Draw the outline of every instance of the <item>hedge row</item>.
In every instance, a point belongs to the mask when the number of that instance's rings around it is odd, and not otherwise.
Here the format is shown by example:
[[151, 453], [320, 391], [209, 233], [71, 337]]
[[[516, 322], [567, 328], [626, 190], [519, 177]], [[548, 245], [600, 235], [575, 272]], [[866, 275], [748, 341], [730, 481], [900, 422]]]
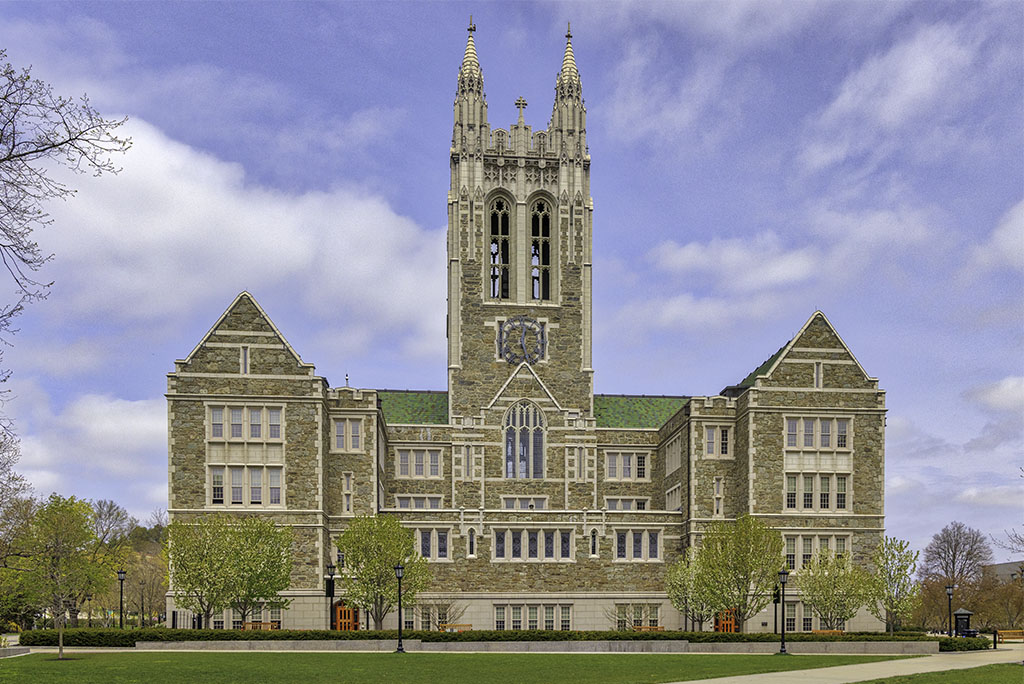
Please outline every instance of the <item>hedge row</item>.
[[[293, 630], [258, 631], [149, 628], [132, 630], [73, 628], [64, 631], [64, 643], [68, 646], [133, 647], [139, 641], [201, 641], [397, 639], [397, 630], [363, 631]], [[777, 634], [667, 631], [661, 632], [517, 630], [513, 631], [479, 630], [457, 633], [405, 630], [402, 637], [430, 642], [529, 641], [652, 640], [685, 640], [695, 643], [722, 642], [778, 642], [781, 638]], [[793, 633], [786, 636], [789, 641], [902, 641], [939, 640], [941, 651], [977, 650], [991, 647], [986, 638], [955, 638], [914, 635], [889, 635], [877, 633], [848, 633], [841, 635], [825, 635], [805, 633]], [[27, 646], [55, 646], [59, 637], [55, 629], [23, 631], [19, 644]]]

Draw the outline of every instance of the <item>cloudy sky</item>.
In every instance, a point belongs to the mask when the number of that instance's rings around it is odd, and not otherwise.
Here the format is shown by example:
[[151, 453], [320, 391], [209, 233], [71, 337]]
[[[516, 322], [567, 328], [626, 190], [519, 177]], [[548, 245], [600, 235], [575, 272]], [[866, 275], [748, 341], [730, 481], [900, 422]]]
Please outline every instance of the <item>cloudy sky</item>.
[[77, 198], [49, 207], [55, 222], [36, 236], [53, 258], [41, 275], [54, 283], [50, 298], [28, 310], [2, 362], [13, 371], [7, 410], [23, 438], [22, 470], [40, 491], [116, 499], [141, 518], [166, 503], [166, 373], [191, 349], [240, 290], [252, 291], [297, 350], [334, 384], [427, 390], [446, 387], [444, 240], [453, 95], [471, 12], [493, 128], [515, 122], [514, 99], [525, 96], [527, 124], [545, 129], [569, 20], [588, 112], [594, 202], [595, 390], [606, 393], [712, 394], [742, 378], [795, 333], [815, 309], [824, 310], [866, 369], [887, 391], [887, 527], [919, 548], [954, 518], [993, 534], [1024, 516], [1024, 188], [1024, 4], [1016, 2], [513, 3], [3, 3], [0, 42], [10, 60], [69, 95], [86, 92], [104, 115], [126, 117], [134, 145], [117, 177], [76, 177]]

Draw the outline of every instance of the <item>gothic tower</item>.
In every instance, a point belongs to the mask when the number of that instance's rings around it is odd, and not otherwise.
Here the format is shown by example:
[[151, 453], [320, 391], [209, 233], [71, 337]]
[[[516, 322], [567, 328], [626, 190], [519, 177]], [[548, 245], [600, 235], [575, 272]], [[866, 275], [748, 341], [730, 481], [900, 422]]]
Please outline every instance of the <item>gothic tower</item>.
[[534, 132], [524, 119], [525, 99], [517, 99], [518, 121], [507, 129], [490, 129], [482, 74], [471, 26], [458, 79], [451, 150], [451, 183], [448, 198], [448, 276], [449, 409], [451, 418], [479, 415], [512, 380], [532, 375], [550, 396], [553, 407], [585, 417], [592, 417], [591, 318], [591, 287], [592, 201], [589, 188], [590, 158], [586, 143], [586, 110], [569, 32], [555, 87], [555, 98], [548, 129]]

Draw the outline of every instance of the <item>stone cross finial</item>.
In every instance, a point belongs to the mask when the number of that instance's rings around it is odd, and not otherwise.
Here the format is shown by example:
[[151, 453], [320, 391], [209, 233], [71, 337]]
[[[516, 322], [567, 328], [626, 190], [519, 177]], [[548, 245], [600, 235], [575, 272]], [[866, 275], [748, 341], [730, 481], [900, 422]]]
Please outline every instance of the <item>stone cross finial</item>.
[[521, 95], [514, 103], [518, 109], [519, 113], [519, 119], [518, 123], [522, 125], [524, 121], [523, 110], [527, 105], [526, 101]]
[[470, 15], [470, 21], [467, 31], [471, 34], [476, 31], [476, 27], [472, 19], [472, 15]]

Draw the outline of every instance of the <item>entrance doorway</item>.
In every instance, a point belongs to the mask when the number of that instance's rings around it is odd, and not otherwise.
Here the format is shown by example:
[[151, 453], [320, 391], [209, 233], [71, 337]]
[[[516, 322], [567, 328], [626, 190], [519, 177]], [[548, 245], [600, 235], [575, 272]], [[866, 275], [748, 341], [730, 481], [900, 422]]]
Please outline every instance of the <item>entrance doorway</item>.
[[727, 632], [732, 633], [737, 632], [737, 628], [734, 611], [730, 609], [719, 613], [715, 617], [714, 631], [719, 632]]
[[355, 607], [350, 607], [345, 605], [344, 601], [338, 601], [334, 606], [334, 611], [332, 629], [344, 631], [355, 631], [359, 629], [359, 609]]

